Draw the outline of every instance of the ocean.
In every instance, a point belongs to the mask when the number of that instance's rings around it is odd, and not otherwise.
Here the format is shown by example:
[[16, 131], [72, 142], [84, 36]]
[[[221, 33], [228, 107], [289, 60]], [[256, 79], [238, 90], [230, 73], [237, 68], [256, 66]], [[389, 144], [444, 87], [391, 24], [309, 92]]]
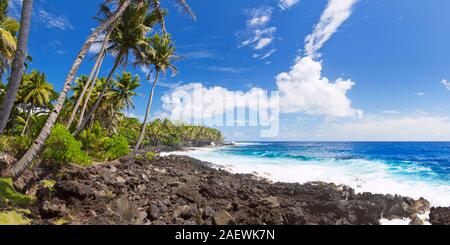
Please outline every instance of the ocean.
[[273, 181], [305, 183], [311, 181], [321, 181], [347, 185], [353, 188], [358, 192], [368, 192], [384, 194], [396, 194], [418, 198], [423, 197], [430, 201], [433, 206], [450, 206], [450, 142], [235, 142], [236, 146], [198, 149], [174, 153], [189, 156], [218, 165], [235, 173], [252, 173], [269, 179]]

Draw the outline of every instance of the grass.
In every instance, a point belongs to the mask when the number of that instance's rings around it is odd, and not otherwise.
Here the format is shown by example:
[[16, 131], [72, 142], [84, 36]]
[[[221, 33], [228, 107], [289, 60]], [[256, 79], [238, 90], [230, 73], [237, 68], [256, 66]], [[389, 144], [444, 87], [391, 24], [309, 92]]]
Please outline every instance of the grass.
[[34, 200], [34, 198], [30, 196], [19, 193], [14, 189], [12, 179], [6, 178], [0, 178], [0, 204], [7, 205], [17, 206], [21, 207], [25, 207], [31, 204]]
[[10, 211], [0, 212], [0, 225], [26, 225], [31, 223], [31, 219], [29, 219], [23, 216], [22, 212], [19, 210], [20, 211], [12, 210], [14, 211]]

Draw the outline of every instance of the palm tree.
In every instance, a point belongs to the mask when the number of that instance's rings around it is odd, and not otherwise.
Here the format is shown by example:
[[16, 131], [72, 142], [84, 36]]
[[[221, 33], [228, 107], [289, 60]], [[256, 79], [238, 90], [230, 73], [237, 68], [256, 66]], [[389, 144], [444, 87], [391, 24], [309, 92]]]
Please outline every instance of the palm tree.
[[[32, 145], [21, 159], [4, 172], [5, 176], [19, 177], [29, 165], [35, 157], [42, 149], [46, 140], [48, 137], [52, 128], [53, 127], [65, 101], [67, 93], [71, 86], [71, 84], [80, 66], [92, 44], [104, 30], [111, 27], [114, 23], [122, 14], [132, 1], [133, 0], [122, 0], [114, 14], [113, 14], [96, 28], [87, 39], [83, 45], [75, 60], [63, 86], [63, 89], [59, 96], [55, 106], [49, 116], [39, 135]], [[24, 61], [22, 58], [20, 63], [14, 61], [14, 67], [19, 67]], [[0, 126], [0, 135], [4, 127], [1, 121]], [[21, 50], [20, 33], [19, 35], [19, 50]], [[26, 2], [31, 2], [31, 0], [24, 0], [24, 6]], [[24, 13], [27, 8], [23, 8], [22, 12]], [[0, 114], [4, 116], [3, 109]], [[112, 0], [106, 0], [109, 2]]]
[[19, 97], [22, 103], [28, 107], [27, 117], [25, 123], [24, 127], [22, 131], [22, 135], [25, 134], [27, 128], [31, 117], [33, 112], [38, 108], [42, 108], [47, 107], [51, 101], [53, 97], [55, 97], [56, 93], [53, 89], [53, 85], [47, 82], [45, 74], [34, 70], [30, 74], [24, 75], [23, 80], [23, 84], [19, 91]]
[[111, 92], [110, 97], [113, 106], [114, 106], [112, 115], [110, 121], [110, 125], [112, 125], [116, 114], [119, 110], [125, 109], [134, 108], [134, 104], [132, 98], [138, 94], [134, 91], [140, 86], [140, 81], [139, 76], [132, 77], [131, 73], [124, 72], [121, 76], [117, 76], [117, 79]]
[[[151, 13], [149, 13], [149, 6], [146, 2], [145, 4], [133, 4], [125, 10], [122, 16], [112, 31], [109, 42], [109, 46], [106, 50], [115, 56], [115, 60], [113, 68], [111, 69], [101, 92], [95, 104], [91, 107], [89, 113], [81, 120], [83, 120], [81, 124], [72, 135], [78, 135], [84, 128], [95, 112], [95, 111], [102, 101], [107, 91], [112, 79], [113, 75], [120, 64], [125, 67], [127, 65], [130, 54], [136, 56], [142, 56], [141, 51], [143, 46], [147, 45], [146, 41], [146, 35], [151, 31], [151, 27], [156, 23], [156, 17]], [[110, 11], [106, 9], [102, 11], [108, 16]]]
[[23, 0], [22, 7], [21, 23], [20, 24], [19, 35], [17, 43], [17, 48], [15, 51], [13, 63], [7, 91], [0, 109], [0, 135], [2, 135], [7, 123], [9, 118], [15, 101], [17, 96], [23, 74], [24, 68], [24, 64], [26, 59], [27, 53], [27, 48], [29, 36], [31, 17], [33, 0]]
[[[88, 78], [82, 91], [81, 91], [79, 96], [72, 110], [71, 114], [67, 123], [67, 127], [70, 127], [83, 100], [84, 100], [86, 92], [88, 92], [88, 97], [87, 95], [88, 99], [90, 95], [95, 82], [96, 81], [105, 56], [105, 51], [112, 28], [111, 29], [111, 30], [106, 33], [104, 39], [102, 42], [100, 50], [98, 54], [97, 53], [97, 58], [95, 63]], [[81, 114], [84, 115], [84, 112]], [[84, 109], [85, 111], [85, 107], [83, 107]], [[91, 85], [92, 82], [92, 87]]]
[[[138, 151], [145, 133], [148, 118], [153, 98], [155, 88], [157, 84], [159, 76], [161, 72], [165, 74], [167, 69], [171, 69], [174, 75], [178, 71], [172, 63], [173, 59], [177, 57], [173, 54], [175, 53], [175, 48], [172, 41], [168, 35], [162, 36], [157, 34], [150, 38], [149, 37], [149, 42], [154, 52], [148, 53], [144, 56], [138, 58], [141, 58], [135, 63], [140, 65], [153, 66], [155, 73], [155, 78], [151, 89], [148, 103], [144, 120], [139, 138], [134, 149], [136, 151]], [[150, 72], [147, 77], [150, 81]]]
[[14, 19], [7, 16], [6, 14], [8, 6], [8, 0], [1, 0], [0, 5], [0, 78], [2, 77], [5, 70], [9, 67], [11, 62], [14, 57], [17, 47], [17, 41], [15, 37], [17, 32], [19, 31], [20, 26], [18, 22]]

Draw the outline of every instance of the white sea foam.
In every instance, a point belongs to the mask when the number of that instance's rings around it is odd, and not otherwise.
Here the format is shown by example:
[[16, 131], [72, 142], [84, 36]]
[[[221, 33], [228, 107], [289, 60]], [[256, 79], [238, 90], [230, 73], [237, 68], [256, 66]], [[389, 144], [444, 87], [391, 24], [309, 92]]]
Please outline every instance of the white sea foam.
[[412, 171], [429, 171], [429, 169], [410, 167], [405, 169], [395, 168], [381, 161], [375, 161], [359, 159], [353, 159], [339, 160], [333, 159], [304, 161], [296, 159], [288, 159], [266, 158], [254, 156], [245, 156], [225, 154], [218, 148], [213, 149], [199, 150], [180, 152], [174, 154], [187, 155], [205, 161], [224, 166], [229, 170], [238, 173], [256, 174], [274, 181], [303, 183], [313, 181], [321, 181], [347, 185], [353, 188], [358, 192], [368, 192], [384, 194], [397, 194], [414, 198], [424, 197], [431, 202], [432, 206], [450, 206], [450, 183], [446, 183], [430, 180], [425, 180], [410, 174], [403, 174]]

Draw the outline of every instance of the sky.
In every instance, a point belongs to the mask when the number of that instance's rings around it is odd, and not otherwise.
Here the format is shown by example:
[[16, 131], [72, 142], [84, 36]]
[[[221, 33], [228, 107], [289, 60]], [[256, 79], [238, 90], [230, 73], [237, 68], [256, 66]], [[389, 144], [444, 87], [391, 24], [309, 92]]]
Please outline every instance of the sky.
[[[260, 133], [263, 126], [243, 126], [219, 127], [230, 141], [266, 140], [295, 141], [450, 141], [450, 27], [450, 0], [278, 0], [188, 0], [197, 17], [196, 22], [175, 8], [172, 1], [162, 1], [162, 6], [168, 8], [167, 28], [175, 42], [177, 53], [183, 58], [176, 62], [180, 74], [163, 76], [156, 91], [151, 117], [174, 118], [181, 112], [206, 107], [204, 103], [189, 105], [180, 103], [177, 96], [201, 91], [206, 98], [215, 98], [223, 94], [238, 94], [242, 100], [251, 99], [258, 93], [279, 92], [279, 131], [275, 137], [262, 137]], [[48, 79], [59, 92], [76, 55], [87, 36], [98, 23], [92, 18], [98, 11], [101, 0], [35, 0], [29, 48], [33, 61], [29, 69], [37, 69], [46, 73]], [[145, 80], [145, 69], [129, 67], [125, 69], [141, 77], [142, 86], [137, 91], [142, 95], [135, 98], [136, 109], [128, 111], [128, 115], [143, 118], [151, 84]], [[9, 14], [16, 18], [20, 16], [21, 0], [10, 0]], [[94, 46], [78, 74], [88, 74], [93, 63]], [[112, 65], [113, 56], [108, 58], [100, 74], [105, 77]]]

